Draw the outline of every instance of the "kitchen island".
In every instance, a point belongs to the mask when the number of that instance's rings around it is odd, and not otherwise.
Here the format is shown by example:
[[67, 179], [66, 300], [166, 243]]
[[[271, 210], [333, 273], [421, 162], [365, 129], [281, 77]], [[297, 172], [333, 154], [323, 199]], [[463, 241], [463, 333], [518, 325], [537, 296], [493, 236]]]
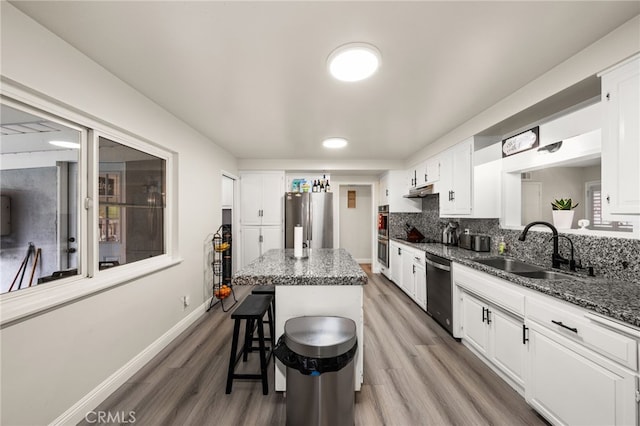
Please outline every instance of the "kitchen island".
[[[343, 249], [311, 249], [307, 258], [301, 259], [294, 259], [292, 249], [272, 249], [235, 273], [233, 280], [233, 285], [275, 285], [276, 297], [276, 318], [275, 325], [276, 339], [283, 335], [285, 322], [290, 318], [317, 315], [346, 317], [355, 321], [359, 348], [355, 360], [355, 390], [360, 390], [363, 378], [363, 285], [367, 283], [367, 275], [347, 251]], [[286, 391], [286, 368], [276, 359], [275, 391]]]

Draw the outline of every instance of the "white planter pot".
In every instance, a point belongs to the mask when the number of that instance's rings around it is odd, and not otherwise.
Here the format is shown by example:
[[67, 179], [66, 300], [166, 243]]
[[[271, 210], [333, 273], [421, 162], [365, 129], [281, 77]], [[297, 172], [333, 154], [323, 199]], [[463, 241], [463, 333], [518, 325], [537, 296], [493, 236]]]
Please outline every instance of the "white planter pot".
[[571, 229], [574, 216], [574, 210], [554, 210], [552, 211], [554, 226], [558, 229]]

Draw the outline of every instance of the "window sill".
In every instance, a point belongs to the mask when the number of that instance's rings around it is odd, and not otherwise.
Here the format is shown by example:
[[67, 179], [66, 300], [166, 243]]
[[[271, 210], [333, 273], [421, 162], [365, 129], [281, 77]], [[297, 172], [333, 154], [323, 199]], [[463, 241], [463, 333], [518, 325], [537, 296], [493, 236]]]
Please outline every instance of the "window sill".
[[12, 293], [6, 293], [0, 296], [0, 329], [13, 323], [57, 308], [75, 301], [126, 283], [136, 279], [174, 266], [182, 262], [182, 258], [173, 258], [166, 255], [102, 271], [95, 277], [73, 277], [58, 283], [47, 283], [45, 288], [38, 286]]

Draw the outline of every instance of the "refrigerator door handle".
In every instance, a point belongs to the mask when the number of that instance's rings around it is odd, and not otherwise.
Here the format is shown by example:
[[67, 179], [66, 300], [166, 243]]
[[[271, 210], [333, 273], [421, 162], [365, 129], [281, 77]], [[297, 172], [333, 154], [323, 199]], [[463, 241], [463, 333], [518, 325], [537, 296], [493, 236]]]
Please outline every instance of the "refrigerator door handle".
[[[308, 232], [307, 230], [308, 241], [310, 241], [314, 238], [312, 238], [313, 234], [312, 233], [313, 213], [313, 198], [310, 194], [309, 196], [309, 200], [308, 217]], [[310, 243], [308, 246], [309, 246], [310, 249]]]

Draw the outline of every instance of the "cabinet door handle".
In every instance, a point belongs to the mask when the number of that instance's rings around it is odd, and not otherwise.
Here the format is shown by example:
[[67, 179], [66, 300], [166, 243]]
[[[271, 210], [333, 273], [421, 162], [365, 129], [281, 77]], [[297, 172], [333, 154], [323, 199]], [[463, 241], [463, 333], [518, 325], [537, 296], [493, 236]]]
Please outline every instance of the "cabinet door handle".
[[577, 328], [570, 327], [562, 323], [564, 322], [560, 321], [551, 320], [551, 322], [557, 325], [573, 332], [577, 334], [578, 332]]
[[401, 248], [398, 248], [398, 255], [401, 255]]
[[424, 179], [424, 181], [427, 182], [428, 180], [428, 176], [425, 172]]
[[455, 191], [451, 191], [452, 193], [452, 201], [455, 201]]
[[610, 202], [610, 197], [608, 194], [606, 198], [607, 204], [611, 203]]
[[259, 237], [259, 242], [262, 243], [263, 241], [263, 237], [261, 234]]
[[486, 320], [486, 313], [488, 310], [484, 307], [482, 307], [482, 322], [484, 323]]
[[412, 265], [412, 269], [414, 275], [415, 273], [415, 265]]
[[607, 101], [611, 100], [610, 99], [610, 93], [607, 93], [606, 96]]
[[522, 343], [525, 344], [529, 341], [528, 333], [526, 332], [530, 329], [524, 324], [522, 326]]
[[385, 191], [385, 195], [388, 196], [389, 194], [389, 192], [387, 188]]
[[488, 307], [487, 309], [487, 324], [491, 324], [491, 320], [490, 316], [491, 312]]

